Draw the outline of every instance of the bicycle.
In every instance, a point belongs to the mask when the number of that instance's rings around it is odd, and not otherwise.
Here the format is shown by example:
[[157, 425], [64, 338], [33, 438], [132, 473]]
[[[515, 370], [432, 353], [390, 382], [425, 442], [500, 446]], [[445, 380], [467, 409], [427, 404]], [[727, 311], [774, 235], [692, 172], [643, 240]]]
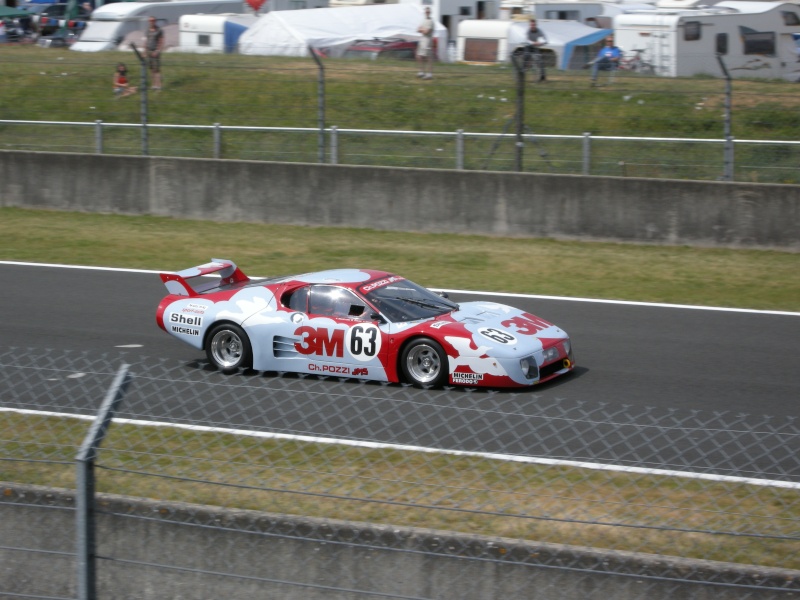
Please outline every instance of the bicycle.
[[617, 70], [631, 71], [645, 75], [655, 75], [656, 71], [655, 66], [651, 63], [643, 59], [642, 55], [646, 52], [646, 49], [635, 49], [631, 52], [635, 54], [629, 58], [624, 58], [624, 53], [617, 66]]

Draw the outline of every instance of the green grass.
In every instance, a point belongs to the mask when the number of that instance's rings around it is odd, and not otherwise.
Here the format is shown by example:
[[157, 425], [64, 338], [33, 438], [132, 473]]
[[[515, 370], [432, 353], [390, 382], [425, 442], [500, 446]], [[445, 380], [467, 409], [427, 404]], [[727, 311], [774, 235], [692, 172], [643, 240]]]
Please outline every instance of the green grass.
[[167, 270], [179, 270], [206, 262], [213, 257], [233, 259], [246, 273], [258, 276], [289, 274], [346, 266], [381, 269], [399, 273], [426, 286], [445, 288], [790, 311], [800, 312], [800, 254], [787, 252], [636, 245], [628, 244], [562, 242], [545, 239], [516, 239], [462, 235], [422, 234], [334, 228], [310, 228], [263, 224], [199, 222], [146, 216], [136, 217], [1, 208], [0, 213], [0, 259], [5, 260]]
[[[800, 569], [800, 556], [791, 540], [772, 539], [781, 536], [792, 537], [800, 512], [796, 491], [734, 483], [683, 480], [676, 478], [498, 461], [482, 458], [261, 439], [227, 434], [114, 424], [98, 460], [98, 491], [165, 500], [315, 517], [431, 528], [465, 533], [750, 564]], [[74, 468], [70, 463], [89, 423], [85, 421], [8, 414], [2, 422], [8, 430], [0, 442], [0, 455], [27, 457], [37, 463], [0, 461], [0, 481], [74, 488]], [[630, 527], [645, 526], [632, 535]]]
[[[438, 64], [433, 82], [416, 80], [414, 63], [399, 61], [381, 63], [325, 60], [325, 125], [353, 129], [487, 133], [513, 132], [516, 105], [514, 72], [507, 65], [481, 66], [454, 64]], [[613, 84], [590, 90], [587, 71], [552, 71], [547, 85], [526, 85], [525, 124], [533, 133], [559, 135], [593, 135], [717, 139], [724, 137], [724, 81], [708, 77], [677, 79], [620, 74]], [[165, 90], [149, 95], [148, 123], [273, 127], [318, 128], [318, 72], [312, 59], [170, 53], [164, 58]], [[139, 95], [115, 101], [111, 89], [111, 75], [117, 60], [127, 61], [135, 81], [139, 70], [132, 52], [84, 53], [34, 47], [7, 47], [0, 54], [0, 68], [12, 85], [0, 87], [0, 112], [4, 119], [118, 123], [141, 123]], [[716, 144], [631, 143], [593, 142], [591, 173], [601, 175], [715, 179], [722, 174], [722, 147]], [[733, 135], [738, 139], [797, 141], [799, 99], [793, 82], [737, 79], [733, 84]], [[340, 163], [453, 168], [456, 162], [451, 139], [340, 135]], [[316, 134], [224, 132], [222, 146], [223, 158], [316, 162]], [[800, 183], [797, 166], [800, 149], [789, 145], [751, 147], [737, 144], [735, 176], [737, 180], [783, 183]], [[93, 152], [95, 143], [93, 128], [0, 125], [0, 148]], [[581, 141], [545, 140], [528, 144], [523, 169], [530, 172], [582, 173]], [[151, 129], [150, 154], [203, 157], [212, 156], [211, 131]], [[513, 140], [467, 140], [465, 166], [470, 169], [512, 170], [515, 165]], [[103, 135], [106, 153], [140, 154], [140, 131], [108, 128]]]

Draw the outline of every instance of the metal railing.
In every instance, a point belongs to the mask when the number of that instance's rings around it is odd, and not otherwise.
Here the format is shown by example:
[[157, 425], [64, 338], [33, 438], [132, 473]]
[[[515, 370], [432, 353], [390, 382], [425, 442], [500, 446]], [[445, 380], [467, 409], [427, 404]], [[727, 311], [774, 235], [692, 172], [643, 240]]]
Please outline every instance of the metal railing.
[[[3, 148], [16, 149], [148, 155], [148, 148], [137, 149], [134, 140], [109, 142], [110, 132], [147, 130], [175, 133], [183, 131], [208, 132], [208, 144], [194, 139], [191, 149], [165, 139], [157, 148], [156, 155], [265, 160], [284, 162], [324, 162], [335, 165], [356, 164], [378, 166], [423, 166], [429, 168], [496, 170], [502, 171], [517, 170], [516, 144], [519, 136], [533, 150], [525, 159], [522, 171], [565, 174], [634, 176], [687, 179], [736, 180], [787, 183], [800, 183], [800, 170], [795, 166], [800, 158], [800, 141], [743, 140], [733, 138], [685, 138], [594, 135], [588, 131], [578, 136], [511, 132], [475, 133], [460, 129], [456, 131], [416, 131], [375, 129], [276, 127], [209, 125], [138, 124], [134, 123], [0, 120], [0, 124], [18, 127], [63, 128], [93, 131], [92, 137], [70, 136], [69, 146], [59, 145], [55, 139], [45, 142], [33, 142], [22, 135], [14, 136], [15, 142], [5, 141]], [[391, 140], [398, 138], [423, 144], [431, 140], [440, 141], [432, 152], [428, 146], [419, 155], [409, 151], [406, 143], [399, 150]], [[241, 133], [259, 134], [259, 139], [243, 141], [236, 136]], [[781, 162], [771, 159], [772, 154], [782, 156]], [[321, 140], [326, 140], [327, 154], [323, 149]], [[741, 150], [734, 154], [734, 145]]]

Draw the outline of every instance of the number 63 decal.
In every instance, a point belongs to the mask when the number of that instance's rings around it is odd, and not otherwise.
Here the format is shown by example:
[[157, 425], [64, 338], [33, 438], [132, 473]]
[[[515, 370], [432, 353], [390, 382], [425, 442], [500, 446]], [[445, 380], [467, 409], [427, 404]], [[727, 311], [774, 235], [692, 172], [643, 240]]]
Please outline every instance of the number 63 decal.
[[484, 327], [479, 329], [478, 333], [487, 338], [502, 344], [515, 344], [517, 341], [513, 335], [505, 331], [497, 329]]

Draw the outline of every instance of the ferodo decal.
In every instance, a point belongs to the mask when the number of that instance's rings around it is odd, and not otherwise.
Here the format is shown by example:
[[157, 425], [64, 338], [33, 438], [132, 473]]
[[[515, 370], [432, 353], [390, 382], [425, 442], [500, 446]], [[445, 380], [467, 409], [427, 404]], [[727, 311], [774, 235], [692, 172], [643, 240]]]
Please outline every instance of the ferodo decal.
[[512, 345], [517, 342], [515, 336], [505, 331], [493, 328], [483, 327], [477, 330], [479, 334], [498, 343]]
[[295, 343], [295, 349], [300, 353], [306, 355], [313, 355], [343, 357], [343, 352], [345, 331], [341, 329], [330, 330], [326, 328], [317, 328], [309, 326], [303, 326], [295, 330], [295, 335], [301, 337], [300, 341]]
[[517, 333], [524, 335], [534, 335], [540, 331], [552, 327], [550, 323], [529, 313], [523, 313], [522, 315], [500, 322], [505, 327], [514, 327]]
[[295, 348], [300, 354], [343, 358], [345, 347], [350, 356], [360, 361], [370, 361], [379, 354], [381, 346], [381, 338], [380, 331], [375, 325], [367, 324], [359, 324], [347, 329], [330, 329], [323, 327], [302, 326], [295, 330], [295, 335], [301, 339], [295, 343]]
[[363, 362], [371, 360], [379, 354], [381, 346], [381, 338], [380, 331], [377, 326], [370, 324], [359, 324], [350, 328], [347, 332], [347, 347], [351, 355], [356, 359]]

